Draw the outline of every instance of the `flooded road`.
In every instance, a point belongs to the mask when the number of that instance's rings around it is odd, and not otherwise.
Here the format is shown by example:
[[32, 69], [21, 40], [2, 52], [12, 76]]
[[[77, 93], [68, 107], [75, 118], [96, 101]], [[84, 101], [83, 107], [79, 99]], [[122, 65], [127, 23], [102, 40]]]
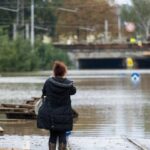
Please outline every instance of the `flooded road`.
[[[150, 138], [150, 73], [146, 71], [139, 72], [140, 76], [140, 80], [137, 82], [132, 80], [131, 75], [134, 71], [121, 71], [92, 71], [72, 72], [69, 74], [69, 78], [73, 79], [78, 90], [76, 95], [72, 97], [72, 103], [73, 107], [77, 110], [79, 114], [79, 118], [74, 126], [74, 130], [71, 134], [75, 137], [116, 137], [126, 135], [130, 137], [143, 138]], [[44, 74], [40, 76], [14, 76], [0, 77], [0, 103], [23, 103], [27, 100], [34, 96], [40, 96], [42, 87], [44, 82], [48, 76]], [[4, 121], [0, 121], [0, 125], [5, 129], [7, 135], [48, 135], [48, 131], [42, 131], [36, 128], [36, 120], [23, 120], [18, 122], [14, 121], [7, 123]], [[0, 114], [0, 119], [6, 118], [4, 114]]]

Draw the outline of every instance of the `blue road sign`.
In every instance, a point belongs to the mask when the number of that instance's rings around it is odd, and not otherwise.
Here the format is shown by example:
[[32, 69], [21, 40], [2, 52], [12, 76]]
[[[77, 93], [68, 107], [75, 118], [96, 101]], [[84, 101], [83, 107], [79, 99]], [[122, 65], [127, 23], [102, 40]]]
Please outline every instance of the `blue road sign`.
[[131, 79], [133, 83], [139, 83], [140, 81], [140, 74], [138, 73], [132, 73], [131, 75]]

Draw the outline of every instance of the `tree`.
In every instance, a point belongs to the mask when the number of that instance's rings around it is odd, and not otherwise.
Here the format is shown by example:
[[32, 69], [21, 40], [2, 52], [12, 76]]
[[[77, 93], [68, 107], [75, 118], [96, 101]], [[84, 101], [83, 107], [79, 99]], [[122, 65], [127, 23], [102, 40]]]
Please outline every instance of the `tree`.
[[57, 13], [57, 17], [58, 19], [56, 28], [59, 35], [62, 34], [66, 35], [75, 34], [79, 37], [87, 34], [91, 32], [95, 33], [99, 33], [104, 32], [104, 21], [107, 20], [108, 20], [109, 24], [109, 29], [113, 35], [114, 34], [116, 33], [116, 28], [117, 20], [116, 11], [114, 7], [110, 6], [106, 0], [93, 0], [91, 3], [91, 0], [75, 0], [77, 1], [71, 0], [64, 0], [63, 8], [65, 8], [72, 11], [58, 10]]
[[[7, 37], [3, 36], [3, 37], [0, 36], [1, 45], [0, 48], [0, 71], [6, 72], [23, 71], [45, 70], [49, 70], [49, 68], [51, 68], [54, 61], [56, 60], [60, 60], [64, 62], [69, 66], [71, 67], [72, 65], [68, 55], [66, 51], [59, 49], [56, 48], [49, 44], [39, 43], [41, 42], [37, 41], [34, 48], [34, 50], [31, 46], [29, 41], [20, 38], [13, 41], [9, 41]], [[0, 32], [1, 34], [1, 30]]]
[[[8, 32], [11, 34], [13, 29], [12, 26], [14, 23], [18, 24], [17, 29], [23, 33], [24, 33], [25, 28], [25, 24], [30, 24], [31, 16], [31, 0], [2, 0], [4, 1], [0, 1], [0, 6], [2, 7], [11, 9], [16, 10], [19, 8], [19, 11], [17, 12], [13, 12], [6, 10], [4, 10], [0, 8], [0, 26], [7, 27]], [[47, 0], [34, 0], [35, 5], [35, 33], [38, 34], [43, 34], [47, 33], [52, 36], [53, 34], [54, 36], [56, 20], [56, 16], [54, 15], [55, 9], [57, 6], [61, 6], [62, 2], [62, 0], [55, 0], [55, 3], [51, 3]], [[44, 29], [48, 29], [46, 30], [44, 32]], [[40, 28], [36, 28], [37, 26]], [[17, 21], [18, 18], [18, 23]]]
[[122, 12], [121, 14], [124, 21], [130, 22], [134, 22], [136, 25], [136, 27], [137, 31], [141, 32], [145, 32], [144, 33], [147, 39], [148, 35], [149, 37], [150, 31], [150, 8], [149, 10], [150, 6], [150, 0], [132, 0], [132, 5], [130, 6], [123, 6], [122, 8]]
[[51, 3], [46, 2], [42, 4], [38, 3], [36, 6], [35, 11], [35, 22], [36, 26], [38, 26], [44, 29], [42, 30], [36, 30], [36, 33], [40, 34], [45, 33], [46, 33], [51, 36], [53, 36], [55, 33], [56, 17], [54, 14], [55, 10], [55, 7], [52, 6]]

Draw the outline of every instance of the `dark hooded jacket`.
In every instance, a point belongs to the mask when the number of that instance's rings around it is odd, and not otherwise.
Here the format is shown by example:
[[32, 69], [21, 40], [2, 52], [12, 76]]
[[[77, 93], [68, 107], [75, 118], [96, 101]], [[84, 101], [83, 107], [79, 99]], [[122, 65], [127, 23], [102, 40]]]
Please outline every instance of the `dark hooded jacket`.
[[44, 85], [43, 90], [43, 96], [45, 96], [45, 100], [44, 100], [42, 105], [39, 110], [39, 112], [37, 118], [37, 127], [39, 128], [51, 130], [63, 131], [67, 131], [72, 130], [73, 124], [73, 117], [72, 112], [70, 95], [72, 95], [76, 93], [76, 89], [73, 85], [73, 82], [69, 80], [66, 78], [54, 77], [50, 77], [52, 78], [47, 79]]

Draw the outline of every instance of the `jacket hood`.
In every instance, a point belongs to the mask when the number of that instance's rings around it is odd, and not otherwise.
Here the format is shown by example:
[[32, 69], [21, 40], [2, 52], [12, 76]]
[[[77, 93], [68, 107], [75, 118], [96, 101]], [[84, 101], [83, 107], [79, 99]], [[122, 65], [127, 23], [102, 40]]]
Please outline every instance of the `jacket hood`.
[[59, 87], [68, 88], [72, 86], [73, 85], [73, 81], [68, 80], [67, 78], [56, 77], [53, 77], [49, 78], [49, 81], [53, 84]]

